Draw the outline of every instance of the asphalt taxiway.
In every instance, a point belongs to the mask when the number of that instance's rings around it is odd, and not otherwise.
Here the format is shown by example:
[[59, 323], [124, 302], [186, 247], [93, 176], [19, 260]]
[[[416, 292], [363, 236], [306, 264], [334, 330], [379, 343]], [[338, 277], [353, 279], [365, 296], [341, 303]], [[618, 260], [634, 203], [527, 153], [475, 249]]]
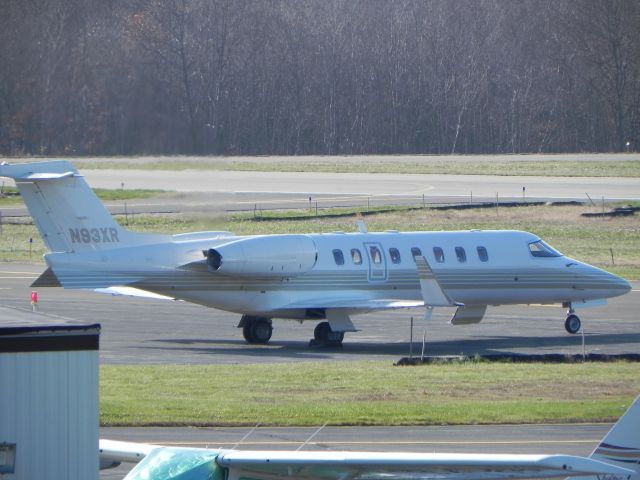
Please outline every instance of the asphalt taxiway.
[[[393, 361], [410, 354], [420, 355], [426, 326], [426, 355], [468, 355], [502, 353], [555, 353], [580, 354], [584, 350], [589, 353], [640, 353], [640, 325], [637, 306], [640, 299], [640, 282], [632, 282], [633, 290], [624, 296], [611, 299], [608, 306], [579, 310], [585, 334], [569, 335], [564, 330], [564, 311], [561, 307], [543, 306], [516, 306], [490, 307], [484, 320], [478, 325], [454, 326], [447, 324], [454, 310], [444, 308], [437, 309], [433, 319], [425, 326], [420, 309], [372, 313], [353, 317], [359, 332], [347, 334], [342, 348], [310, 348], [307, 341], [313, 336], [314, 322], [298, 323], [294, 321], [274, 320], [274, 335], [268, 345], [249, 345], [243, 340], [241, 330], [236, 328], [240, 315], [182, 302], [116, 296], [57, 288], [38, 289], [39, 303], [34, 313], [30, 303], [30, 284], [45, 268], [40, 264], [0, 264], [0, 326], [33, 324], [100, 323], [102, 327], [100, 357], [102, 363], [117, 364], [159, 364], [163, 363], [208, 364], [326, 360], [381, 359]], [[409, 343], [411, 316], [414, 316], [413, 345]]]

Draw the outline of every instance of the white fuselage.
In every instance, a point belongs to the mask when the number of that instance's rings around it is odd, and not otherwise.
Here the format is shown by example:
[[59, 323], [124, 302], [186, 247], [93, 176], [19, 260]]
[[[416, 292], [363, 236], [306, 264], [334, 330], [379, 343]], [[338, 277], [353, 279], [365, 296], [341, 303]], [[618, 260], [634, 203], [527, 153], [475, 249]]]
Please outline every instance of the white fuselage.
[[626, 293], [630, 287], [624, 279], [594, 267], [571, 259], [552, 251], [552, 256], [536, 256], [529, 245], [540, 241], [536, 235], [518, 231], [462, 231], [458, 232], [424, 232], [344, 233], [239, 237], [224, 234], [214, 235], [199, 234], [176, 236], [169, 242], [74, 254], [58, 253], [46, 255], [46, 260], [66, 288], [96, 288], [115, 285], [126, 285], [183, 300], [238, 313], [296, 319], [321, 318], [323, 309], [339, 308], [351, 313], [424, 304], [414, 258], [415, 253], [425, 256], [442, 288], [451, 299], [467, 306], [544, 303], [566, 303], [608, 298]]

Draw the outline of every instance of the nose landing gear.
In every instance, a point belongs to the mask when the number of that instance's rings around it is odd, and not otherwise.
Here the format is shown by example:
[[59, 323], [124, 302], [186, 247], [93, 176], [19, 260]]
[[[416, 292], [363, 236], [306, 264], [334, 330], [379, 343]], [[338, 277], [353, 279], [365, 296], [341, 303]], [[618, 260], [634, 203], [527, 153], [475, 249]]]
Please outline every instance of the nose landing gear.
[[575, 310], [570, 306], [567, 312], [567, 316], [565, 322], [565, 330], [571, 334], [575, 334], [579, 332], [581, 328], [581, 321], [579, 317], [575, 314]]

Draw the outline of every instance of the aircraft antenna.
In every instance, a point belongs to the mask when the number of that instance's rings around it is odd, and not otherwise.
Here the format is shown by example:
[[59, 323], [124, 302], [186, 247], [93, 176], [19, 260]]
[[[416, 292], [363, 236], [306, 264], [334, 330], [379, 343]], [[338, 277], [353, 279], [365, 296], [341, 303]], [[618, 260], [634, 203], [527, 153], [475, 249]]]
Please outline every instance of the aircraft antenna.
[[308, 437], [306, 441], [297, 448], [296, 451], [298, 451], [305, 447], [323, 428], [329, 423], [325, 422], [322, 426], [317, 429], [313, 434]]
[[361, 216], [356, 222], [360, 233], [368, 233], [368, 231], [365, 223]]
[[247, 433], [237, 442], [232, 446], [231, 450], [234, 450], [250, 436], [261, 424], [262, 423], [258, 423]]

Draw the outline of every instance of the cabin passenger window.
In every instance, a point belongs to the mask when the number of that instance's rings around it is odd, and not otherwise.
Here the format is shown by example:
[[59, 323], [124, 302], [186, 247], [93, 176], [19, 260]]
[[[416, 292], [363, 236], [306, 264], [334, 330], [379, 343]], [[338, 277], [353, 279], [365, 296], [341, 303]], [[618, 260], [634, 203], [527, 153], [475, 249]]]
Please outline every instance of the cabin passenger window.
[[481, 246], [477, 246], [477, 250], [478, 256], [481, 262], [487, 262], [488, 260], [488, 253], [485, 247]]
[[343, 252], [339, 249], [334, 249], [332, 253], [335, 261], [336, 265], [344, 265], [344, 259]]
[[361, 252], [357, 249], [351, 249], [351, 256], [352, 260], [355, 265], [358, 265], [362, 264], [362, 259]]
[[378, 264], [382, 263], [382, 255], [380, 251], [377, 247], [373, 246], [370, 246], [369, 249], [370, 249], [370, 253], [371, 259], [374, 264]]
[[441, 247], [434, 247], [433, 250], [434, 255], [436, 262], [441, 263], [445, 262], [445, 258], [443, 250]]
[[463, 247], [455, 247], [455, 251], [457, 259], [460, 263], [462, 263], [466, 262], [466, 253]]
[[415, 247], [411, 247], [411, 252], [414, 262], [416, 261], [416, 257], [421, 256], [422, 256], [422, 254], [420, 248]]
[[554, 249], [543, 241], [539, 239], [538, 241], [529, 243], [528, 246], [532, 256], [537, 257], [559, 257], [563, 255]]
[[390, 256], [392, 263], [397, 264], [399, 264], [401, 261], [400, 253], [398, 249], [396, 248], [390, 248], [389, 251]]

